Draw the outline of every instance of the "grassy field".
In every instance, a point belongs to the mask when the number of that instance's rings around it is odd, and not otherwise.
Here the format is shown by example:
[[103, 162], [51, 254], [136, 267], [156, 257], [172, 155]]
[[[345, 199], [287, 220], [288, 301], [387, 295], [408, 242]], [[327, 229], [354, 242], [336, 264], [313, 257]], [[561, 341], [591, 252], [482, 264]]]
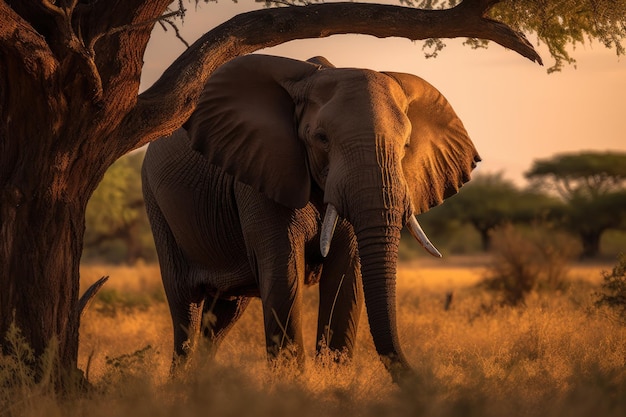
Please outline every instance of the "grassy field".
[[[401, 265], [398, 281], [399, 324], [402, 344], [419, 377], [402, 389], [393, 384], [376, 356], [364, 315], [361, 322], [358, 350], [352, 363], [346, 366], [329, 365], [330, 360], [313, 360], [317, 300], [315, 288], [307, 290], [304, 328], [308, 358], [306, 370], [302, 374], [286, 365], [271, 371], [265, 360], [260, 302], [253, 303], [225, 341], [213, 362], [199, 353], [186, 377], [171, 381], [167, 376], [171, 357], [171, 325], [157, 267], [148, 265], [133, 267], [85, 266], [82, 273], [85, 287], [104, 274], [112, 277], [82, 319], [79, 365], [95, 388], [88, 394], [60, 400], [50, 390], [31, 383], [0, 398], [0, 417], [13, 416], [310, 416], [626, 416], [626, 327], [612, 318], [610, 311], [594, 307], [594, 294], [602, 280], [601, 270], [610, 270], [611, 265], [577, 265], [570, 270], [567, 290], [531, 293], [523, 306], [507, 307], [494, 303], [493, 296], [477, 286], [485, 272], [482, 261], [456, 258], [445, 262], [423, 261]], [[452, 304], [445, 310], [446, 296], [453, 293]]]

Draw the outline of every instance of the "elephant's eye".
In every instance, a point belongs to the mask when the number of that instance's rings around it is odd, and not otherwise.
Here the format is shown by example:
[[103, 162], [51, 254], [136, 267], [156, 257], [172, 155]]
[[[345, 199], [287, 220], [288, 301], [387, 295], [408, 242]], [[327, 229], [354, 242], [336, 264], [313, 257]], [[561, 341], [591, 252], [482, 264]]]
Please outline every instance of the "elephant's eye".
[[328, 138], [326, 134], [322, 132], [319, 132], [314, 135], [315, 140], [327, 149], [329, 142]]

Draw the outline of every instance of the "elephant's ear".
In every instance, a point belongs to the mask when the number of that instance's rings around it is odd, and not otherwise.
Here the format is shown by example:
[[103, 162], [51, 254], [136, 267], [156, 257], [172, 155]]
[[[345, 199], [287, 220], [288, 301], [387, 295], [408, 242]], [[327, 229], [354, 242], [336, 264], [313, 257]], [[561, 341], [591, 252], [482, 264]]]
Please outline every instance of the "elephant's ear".
[[298, 138], [294, 112], [295, 104], [287, 88], [317, 71], [319, 66], [310, 63], [284, 58], [262, 55], [247, 55], [230, 61], [219, 68], [211, 75], [202, 93], [195, 111], [185, 125], [192, 140], [192, 147], [201, 153], [213, 164], [219, 166], [238, 180], [253, 187], [279, 203], [292, 208], [302, 208], [309, 200], [311, 182], [304, 145]]
[[386, 73], [399, 83], [407, 96], [409, 103], [407, 113], [412, 125], [410, 141], [405, 153], [403, 169], [411, 195], [415, 213], [425, 212], [432, 207], [442, 203], [444, 199], [454, 195], [465, 182], [469, 181], [471, 172], [481, 160], [461, 121], [456, 114], [449, 103], [438, 90], [424, 80], [411, 74], [395, 73]]

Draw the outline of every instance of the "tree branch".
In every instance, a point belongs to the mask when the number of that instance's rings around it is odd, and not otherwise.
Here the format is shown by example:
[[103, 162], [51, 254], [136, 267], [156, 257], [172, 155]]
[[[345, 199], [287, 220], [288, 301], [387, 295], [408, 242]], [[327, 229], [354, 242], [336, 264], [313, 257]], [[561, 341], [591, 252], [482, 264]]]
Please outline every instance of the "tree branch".
[[[0, 0], [0, 13], [3, 17], [0, 27], [0, 54], [6, 56], [13, 56], [23, 65], [24, 71], [30, 75], [32, 79], [46, 80], [50, 80], [56, 73], [58, 66], [58, 62], [54, 57], [48, 45], [43, 37], [34, 30], [32, 26], [16, 13], [4, 0]], [[5, 63], [0, 63], [1, 68]]]
[[[41, 27], [55, 28], [49, 32], [52, 34], [45, 37], [38, 34], [40, 44], [44, 45], [49, 55], [47, 59], [56, 63], [55, 70], [59, 79], [64, 80], [70, 73], [70, 79], [77, 74], [83, 75], [85, 80], [88, 84], [88, 90], [93, 92], [94, 101], [98, 101], [102, 95], [101, 80], [93, 59], [93, 54], [87, 53], [85, 47], [74, 31], [72, 24], [72, 17], [74, 2], [69, 3], [65, 2], [61, 5], [50, 0], [42, 0], [30, 9], [22, 11], [25, 15], [22, 26], [33, 32], [37, 32], [39, 28], [32, 23], [39, 20]], [[25, 36], [26, 31], [20, 30], [19, 40], [31, 38]], [[12, 39], [14, 51], [18, 49], [16, 39]], [[7, 7], [6, 3], [2, 1], [0, 8]], [[38, 19], [33, 16], [45, 16], [45, 19]], [[27, 47], [25, 54], [29, 55], [30, 51]], [[17, 16], [19, 11], [11, 10]], [[3, 29], [7, 29], [4, 25], [3, 19]], [[13, 36], [18, 33], [14, 31]]]
[[[73, 21], [78, 26], [85, 49], [92, 58], [100, 78], [103, 100], [98, 103], [101, 109], [100, 114], [110, 118], [122, 117], [135, 106], [138, 92], [144, 52], [154, 25], [163, 14], [172, 0], [113, 0], [109, 1], [98, 1], [87, 4], [79, 2], [75, 11]], [[111, 66], [112, 61], [119, 63]]]
[[94, 46], [98, 41], [104, 37], [108, 36], [125, 31], [130, 31], [151, 26], [158, 22], [163, 21], [168, 21], [169, 18], [179, 16], [185, 11], [177, 10], [178, 11], [171, 12], [156, 18], [145, 21], [135, 23], [109, 29], [107, 32], [99, 34], [92, 39], [89, 45], [89, 50], [93, 52]]
[[259, 10], [238, 15], [202, 36], [176, 60], [150, 88], [140, 95], [136, 107], [127, 117], [120, 127], [123, 131], [118, 136], [128, 140], [129, 150], [149, 142], [160, 136], [170, 133], [183, 124], [193, 110], [208, 76], [221, 64], [237, 56], [297, 39], [326, 37], [337, 34], [360, 33], [382, 38], [391, 37], [401, 37], [413, 40], [440, 38], [470, 37], [491, 40], [541, 64], [541, 59], [524, 35], [499, 22], [484, 17], [488, 9], [499, 1], [493, 0], [466, 0], [454, 8], [442, 10], [425, 10], [389, 5], [349, 3], [333, 3]]
[[93, 299], [97, 293], [104, 285], [108, 280], [110, 276], [103, 276], [98, 280], [91, 285], [83, 294], [80, 298], [77, 307], [79, 318], [84, 313], [86, 308], [90, 303]]

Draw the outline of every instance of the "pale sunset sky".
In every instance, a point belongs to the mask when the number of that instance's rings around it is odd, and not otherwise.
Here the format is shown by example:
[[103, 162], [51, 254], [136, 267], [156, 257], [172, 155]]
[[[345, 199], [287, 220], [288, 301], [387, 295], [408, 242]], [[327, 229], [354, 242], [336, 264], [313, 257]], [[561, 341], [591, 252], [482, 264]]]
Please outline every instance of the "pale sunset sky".
[[[323, 39], [295, 41], [258, 52], [305, 60], [316, 55], [326, 56], [337, 67], [356, 67], [413, 73], [429, 81], [444, 94], [464, 123], [483, 160], [478, 172], [489, 173], [503, 171], [505, 176], [521, 185], [527, 184], [523, 176], [535, 159], [549, 157], [557, 153], [591, 150], [601, 151], [614, 150], [626, 152], [626, 57], [618, 58], [615, 52], [599, 44], [580, 46], [572, 54], [577, 61], [576, 68], [567, 65], [562, 72], [548, 75], [546, 70], [553, 62], [545, 47], [535, 45], [544, 61], [544, 68], [494, 43], [487, 49], [475, 50], [461, 45], [463, 40], [444, 40], [447, 46], [436, 59], [425, 59], [421, 43], [396, 38], [380, 39], [363, 35], [341, 35]], [[194, 5], [186, 2], [188, 10], [184, 23], [179, 25], [183, 37], [190, 43], [207, 31], [237, 14], [264, 6], [250, 1], [235, 3], [225, 0], [219, 3], [200, 4], [196, 11]], [[166, 32], [157, 24], [146, 53], [142, 84], [144, 89], [151, 85], [185, 48], [170, 29]]]

